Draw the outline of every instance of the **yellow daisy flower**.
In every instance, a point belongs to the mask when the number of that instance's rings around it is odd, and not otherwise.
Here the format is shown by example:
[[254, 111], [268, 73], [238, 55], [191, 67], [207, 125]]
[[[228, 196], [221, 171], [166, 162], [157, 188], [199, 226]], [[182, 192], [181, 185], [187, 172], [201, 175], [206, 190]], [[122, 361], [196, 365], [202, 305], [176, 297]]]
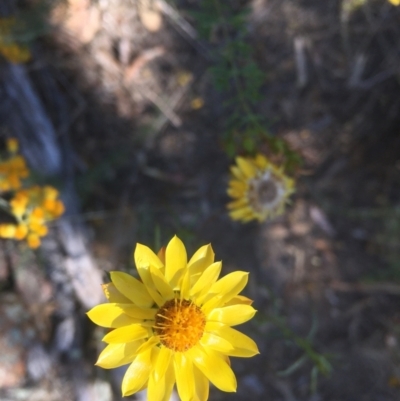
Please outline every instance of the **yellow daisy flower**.
[[229, 187], [227, 192], [234, 200], [227, 205], [230, 217], [234, 220], [239, 220], [246, 222], [253, 220], [263, 221], [270, 217], [273, 217], [283, 213], [285, 205], [289, 197], [294, 191], [294, 180], [285, 175], [282, 168], [278, 167], [269, 161], [264, 155], [259, 154], [254, 158], [250, 158], [236, 157], [236, 166], [231, 166], [232, 177], [229, 183]]
[[109, 303], [96, 306], [88, 312], [88, 317], [96, 324], [113, 329], [102, 340], [108, 344], [99, 356], [96, 365], [108, 369], [130, 364], [122, 381], [122, 395], [127, 396], [146, 388], [149, 401], [168, 401], [175, 383], [182, 401], [204, 401], [208, 399], [209, 381], [222, 391], [236, 392], [236, 378], [230, 366], [229, 356], [250, 357], [258, 353], [257, 346], [252, 339], [231, 327], [245, 322], [252, 318], [256, 312], [248, 298], [238, 295], [247, 284], [248, 273], [240, 271], [231, 273], [218, 280], [222, 264], [214, 261], [214, 255], [211, 245], [202, 246], [188, 262], [184, 244], [175, 236], [158, 256], [145, 246], [138, 243], [133, 256], [141, 281], [123, 272], [111, 272], [111, 283], [105, 284], [103, 288]]

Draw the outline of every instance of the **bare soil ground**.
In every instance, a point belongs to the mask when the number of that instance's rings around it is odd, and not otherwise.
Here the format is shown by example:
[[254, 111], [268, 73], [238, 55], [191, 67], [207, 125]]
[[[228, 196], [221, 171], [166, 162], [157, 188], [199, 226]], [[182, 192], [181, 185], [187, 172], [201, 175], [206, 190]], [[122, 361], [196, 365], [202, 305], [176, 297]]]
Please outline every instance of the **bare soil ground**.
[[[298, 175], [296, 193], [285, 215], [267, 223], [243, 225], [230, 221], [225, 211], [229, 160], [222, 150], [219, 138], [227, 117], [221, 105], [225, 95], [216, 90], [208, 68], [213, 64], [209, 56], [221, 43], [191, 37], [197, 25], [190, 12], [199, 8], [198, 0], [176, 1], [173, 7], [164, 1], [142, 2], [118, 0], [72, 1], [52, 17], [54, 33], [34, 43], [34, 59], [26, 68], [61, 136], [67, 137], [74, 153], [73, 165], [90, 247], [101, 270], [132, 270], [131, 254], [136, 241], [156, 248], [177, 233], [192, 252], [200, 245], [211, 241], [217, 258], [223, 260], [225, 273], [236, 269], [251, 271], [248, 295], [254, 299], [258, 317], [243, 329], [257, 340], [261, 354], [253, 359], [232, 361], [238, 376], [238, 391], [235, 395], [212, 391], [209, 399], [222, 400], [396, 401], [400, 399], [400, 209], [400, 10], [383, 1], [369, 1], [363, 6], [347, 12], [351, 1], [277, 0], [255, 0], [241, 3], [251, 9], [248, 20], [249, 42], [253, 45], [258, 64], [266, 75], [259, 109], [270, 122], [270, 131], [287, 140], [305, 161]], [[83, 306], [73, 304], [82, 341], [66, 355], [57, 356], [57, 368], [43, 376], [30, 372], [17, 386], [0, 389], [0, 400], [119, 400], [120, 371], [105, 372], [92, 366], [99, 351], [101, 333], [85, 320]], [[314, 364], [310, 359], [291, 374], [281, 374], [305, 353], [271, 316], [282, 319], [289, 331], [304, 339], [312, 333], [310, 343], [315, 351], [328, 355], [333, 370], [325, 377], [320, 374], [314, 383], [311, 377]], [[18, 248], [6, 243], [1, 249], [11, 269], [12, 280], [4, 273], [6, 285], [0, 295], [3, 305], [13, 304], [26, 290], [16, 272], [30, 271], [18, 258]], [[52, 302], [51, 291], [42, 303], [47, 306], [39, 335], [46, 351], [51, 355], [52, 344], [64, 341], [55, 337], [58, 304]], [[74, 349], [85, 373], [83, 378], [73, 374]], [[41, 294], [50, 280], [39, 264]], [[46, 96], [46, 86], [57, 88], [59, 103]], [[2, 333], [10, 333], [15, 326], [10, 319]], [[205, 104], [200, 108], [192, 106], [199, 97]], [[16, 367], [15, 377], [26, 370]], [[31, 356], [31, 345], [23, 345]]]

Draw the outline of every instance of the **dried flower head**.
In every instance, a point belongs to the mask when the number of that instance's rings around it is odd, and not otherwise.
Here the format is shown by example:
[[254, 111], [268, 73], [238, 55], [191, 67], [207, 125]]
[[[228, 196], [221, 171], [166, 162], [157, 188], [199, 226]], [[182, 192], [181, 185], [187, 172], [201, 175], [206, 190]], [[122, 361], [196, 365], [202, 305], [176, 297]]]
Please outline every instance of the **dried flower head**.
[[229, 183], [228, 193], [234, 200], [227, 205], [230, 217], [234, 220], [240, 220], [244, 222], [254, 220], [263, 221], [270, 217], [273, 217], [282, 213], [290, 195], [294, 192], [294, 180], [285, 175], [282, 168], [278, 167], [269, 161], [265, 156], [259, 154], [254, 158], [250, 158], [236, 157], [236, 166], [231, 166], [232, 177]]
[[229, 356], [250, 357], [259, 352], [253, 340], [231, 327], [245, 322], [252, 318], [256, 312], [251, 306], [251, 300], [239, 294], [247, 283], [248, 273], [240, 271], [231, 273], [218, 280], [222, 264], [214, 261], [214, 254], [210, 245], [201, 247], [187, 263], [186, 248], [176, 235], [158, 256], [145, 246], [137, 243], [134, 258], [141, 281], [123, 272], [111, 272], [112, 282], [103, 286], [106, 297], [110, 303], [98, 305], [88, 312], [89, 318], [98, 325], [114, 329], [102, 339], [108, 344], [100, 355], [96, 364], [107, 369], [130, 364], [122, 381], [122, 394], [127, 396], [148, 388], [148, 400], [155, 401], [169, 400], [175, 382], [179, 396], [184, 401], [198, 400], [203, 401], [208, 400], [209, 380], [222, 391], [232, 392], [236, 391], [236, 379], [229, 362]]

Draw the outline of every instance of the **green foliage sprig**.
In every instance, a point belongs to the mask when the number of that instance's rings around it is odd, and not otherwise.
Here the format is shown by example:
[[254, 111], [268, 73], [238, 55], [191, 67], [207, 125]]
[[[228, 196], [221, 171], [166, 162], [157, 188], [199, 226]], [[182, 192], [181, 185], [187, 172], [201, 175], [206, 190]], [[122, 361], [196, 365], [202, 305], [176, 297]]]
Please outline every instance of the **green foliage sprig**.
[[234, 4], [234, 2], [224, 2], [220, 0], [203, 0], [200, 4], [200, 9], [193, 13], [199, 33], [211, 41], [218, 41], [218, 48], [214, 53], [214, 65], [210, 68], [217, 89], [225, 93], [228, 100], [224, 102], [224, 107], [229, 116], [226, 121], [226, 127], [222, 137], [222, 143], [225, 151], [231, 156], [243, 153], [252, 154], [267, 144], [271, 152], [283, 156], [285, 168], [292, 171], [300, 162], [300, 155], [291, 149], [285, 141], [276, 137], [268, 130], [265, 116], [257, 112], [257, 104], [261, 100], [265, 74], [259, 67], [255, 61], [253, 47], [247, 42], [248, 34], [247, 25], [249, 8]]

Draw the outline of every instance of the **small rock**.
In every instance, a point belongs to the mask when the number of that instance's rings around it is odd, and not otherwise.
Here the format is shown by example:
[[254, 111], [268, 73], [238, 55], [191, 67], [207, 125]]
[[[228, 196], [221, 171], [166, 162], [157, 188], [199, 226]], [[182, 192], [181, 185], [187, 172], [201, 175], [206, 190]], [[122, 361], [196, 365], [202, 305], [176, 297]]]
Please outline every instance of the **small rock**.
[[310, 216], [314, 223], [325, 232], [328, 236], [333, 237], [336, 233], [335, 229], [333, 227], [324, 211], [315, 205], [310, 207]]
[[289, 231], [287, 228], [280, 224], [276, 224], [276, 225], [271, 226], [269, 230], [269, 233], [272, 238], [281, 240], [287, 238], [289, 235]]
[[299, 236], [303, 236], [307, 234], [311, 231], [311, 226], [309, 223], [305, 222], [296, 222], [298, 223], [294, 223], [291, 228], [292, 233]]
[[43, 346], [39, 343], [37, 343], [29, 349], [27, 357], [27, 369], [30, 376], [34, 381], [38, 381], [46, 375], [49, 370], [51, 366], [51, 360], [50, 356], [46, 351]]
[[138, 8], [139, 16], [141, 21], [144, 26], [148, 31], [153, 32], [159, 31], [162, 26], [162, 18], [160, 10], [155, 1], [149, 0], [139, 0], [138, 4]]

